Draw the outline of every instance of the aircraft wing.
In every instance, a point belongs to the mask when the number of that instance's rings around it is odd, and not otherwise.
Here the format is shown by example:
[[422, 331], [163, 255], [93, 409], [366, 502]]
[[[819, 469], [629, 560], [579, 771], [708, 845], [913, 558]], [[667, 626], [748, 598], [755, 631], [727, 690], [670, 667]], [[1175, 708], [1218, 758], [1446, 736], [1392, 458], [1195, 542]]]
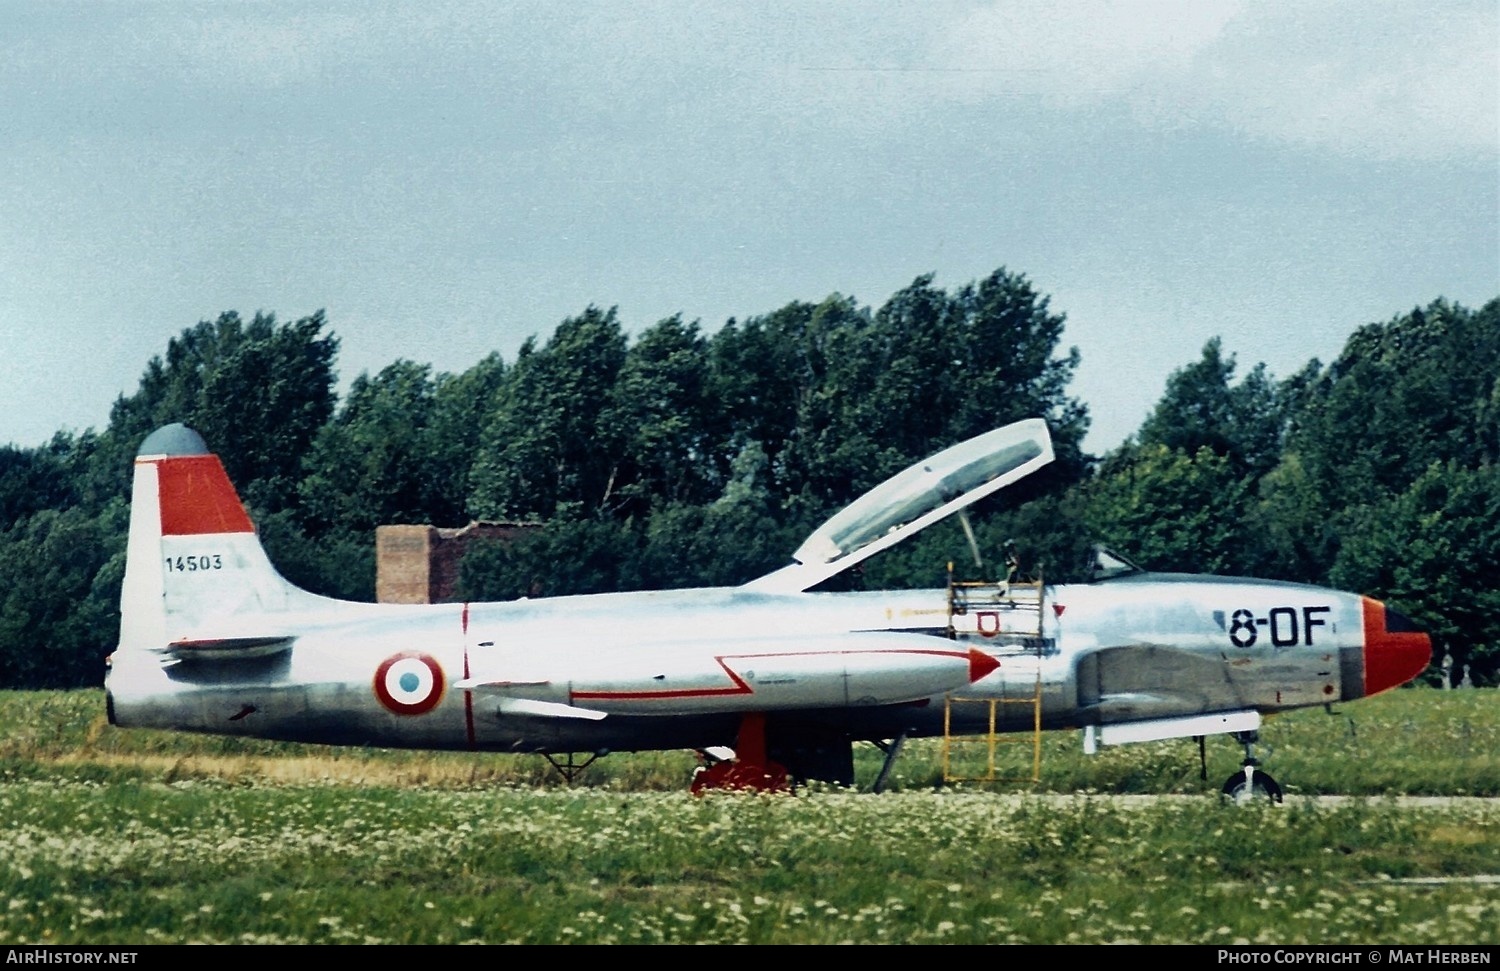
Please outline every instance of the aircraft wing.
[[880, 484], [828, 520], [803, 543], [789, 566], [745, 584], [746, 588], [783, 593], [804, 591], [921, 531], [928, 526], [1029, 475], [1054, 459], [1050, 434], [1043, 419], [1029, 419], [999, 428], [948, 448], [917, 463]]

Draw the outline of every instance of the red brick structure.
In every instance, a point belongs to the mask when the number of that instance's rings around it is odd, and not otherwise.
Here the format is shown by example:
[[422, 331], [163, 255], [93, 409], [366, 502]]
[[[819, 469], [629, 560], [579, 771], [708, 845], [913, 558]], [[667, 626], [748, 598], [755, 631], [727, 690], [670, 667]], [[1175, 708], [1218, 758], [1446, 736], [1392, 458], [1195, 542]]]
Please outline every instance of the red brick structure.
[[378, 602], [412, 604], [454, 602], [462, 558], [471, 544], [478, 542], [509, 542], [529, 531], [541, 528], [536, 524], [474, 522], [462, 528], [440, 528], [427, 525], [387, 525], [376, 527], [377, 560], [376, 597]]

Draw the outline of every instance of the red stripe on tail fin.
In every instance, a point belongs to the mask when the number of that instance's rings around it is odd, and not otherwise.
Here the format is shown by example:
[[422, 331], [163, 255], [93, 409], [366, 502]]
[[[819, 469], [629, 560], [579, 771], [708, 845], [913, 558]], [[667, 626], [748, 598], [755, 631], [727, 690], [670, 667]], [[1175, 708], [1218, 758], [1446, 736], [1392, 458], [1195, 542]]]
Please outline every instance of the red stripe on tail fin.
[[215, 455], [171, 456], [159, 461], [159, 487], [162, 535], [194, 535], [254, 532], [254, 527], [222, 465]]

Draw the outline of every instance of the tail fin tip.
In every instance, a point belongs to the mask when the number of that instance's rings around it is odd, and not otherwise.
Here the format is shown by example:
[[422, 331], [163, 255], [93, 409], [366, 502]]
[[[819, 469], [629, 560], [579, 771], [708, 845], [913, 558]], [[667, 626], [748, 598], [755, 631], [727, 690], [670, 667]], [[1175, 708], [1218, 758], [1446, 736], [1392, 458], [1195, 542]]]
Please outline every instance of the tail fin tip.
[[159, 530], [165, 537], [253, 532], [254, 528], [246, 510], [217, 456], [211, 453], [201, 435], [184, 424], [174, 423], [159, 428], [146, 437], [138, 449], [136, 460], [138, 466], [157, 466], [158, 472], [154, 486], [160, 510]]
[[137, 458], [158, 457], [182, 457], [210, 454], [207, 446], [200, 434], [180, 422], [160, 427], [147, 436], [137, 451]]

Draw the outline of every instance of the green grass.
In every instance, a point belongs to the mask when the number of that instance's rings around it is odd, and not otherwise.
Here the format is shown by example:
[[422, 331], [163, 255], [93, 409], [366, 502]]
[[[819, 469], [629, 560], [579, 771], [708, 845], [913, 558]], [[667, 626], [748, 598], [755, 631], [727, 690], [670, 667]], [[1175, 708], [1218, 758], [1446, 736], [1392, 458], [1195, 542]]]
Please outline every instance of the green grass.
[[[499, 785], [559, 787], [566, 785], [540, 756], [340, 748], [144, 730], [118, 730], [106, 725], [101, 689], [64, 692], [0, 692], [0, 777], [159, 781], [194, 779], [236, 782], [384, 784], [456, 788]], [[1266, 720], [1256, 754], [1289, 794], [1500, 796], [1500, 693], [1482, 689], [1449, 691], [1413, 687], [1333, 709], [1309, 709]], [[1026, 781], [969, 786], [990, 791], [1171, 794], [1213, 793], [1240, 764], [1243, 748], [1222, 735], [1207, 741], [1207, 779], [1203, 777], [1197, 746], [1190, 739], [1106, 748], [1085, 756], [1078, 732], [1049, 732], [1042, 735], [1041, 780], [1030, 782], [1034, 737], [1011, 734], [999, 747], [1002, 767]], [[697, 762], [690, 752], [616, 754], [597, 761], [577, 778], [575, 787], [608, 787], [649, 791], [677, 791], [685, 787]], [[921, 739], [908, 742], [887, 785], [892, 790], [941, 786], [944, 778], [940, 739]], [[880, 770], [882, 755], [873, 745], [856, 746], [857, 787], [868, 789]]]
[[[1289, 792], [1285, 805], [1225, 806], [1213, 794], [1239, 760], [1239, 747], [1211, 738], [1208, 781], [1199, 778], [1196, 747], [1185, 741], [1110, 749], [1083, 757], [1076, 732], [1045, 736], [1041, 785], [942, 785], [937, 742], [908, 745], [888, 792], [873, 795], [811, 785], [792, 797], [685, 794], [693, 757], [675, 753], [606, 757], [569, 788], [540, 758], [338, 749], [112, 729], [103, 723], [101, 691], [0, 694], [0, 938], [11, 943], [937, 943], [1500, 943], [1500, 799], [1409, 805], [1389, 795], [1496, 795], [1500, 694], [1405, 689], [1328, 713], [1309, 711], [1268, 721], [1259, 754]], [[879, 756], [871, 748], [857, 766], [862, 781], [874, 776]], [[1161, 800], [1121, 801], [1111, 793], [1176, 793]], [[1338, 792], [1360, 798], [1328, 802], [1301, 795]]]

